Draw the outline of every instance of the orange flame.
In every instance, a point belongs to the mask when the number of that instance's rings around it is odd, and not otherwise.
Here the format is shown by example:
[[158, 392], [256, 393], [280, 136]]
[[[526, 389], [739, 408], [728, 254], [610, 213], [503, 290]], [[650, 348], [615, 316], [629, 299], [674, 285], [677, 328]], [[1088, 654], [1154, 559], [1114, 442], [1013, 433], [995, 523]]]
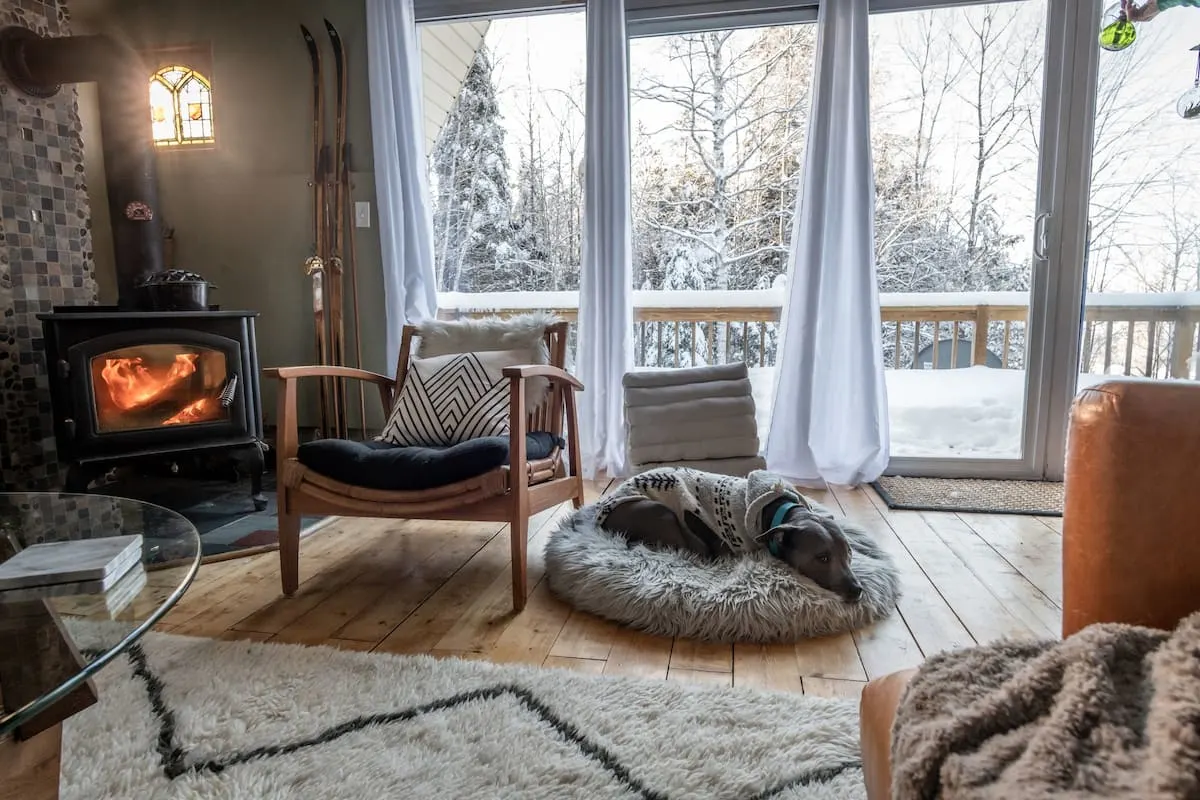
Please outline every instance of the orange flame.
[[167, 425], [184, 424], [203, 421], [208, 418], [210, 411], [210, 406], [213, 402], [211, 398], [202, 398], [188, 404], [178, 413], [164, 421], [162, 425]]
[[176, 354], [174, 361], [166, 370], [146, 366], [142, 358], [106, 358], [101, 374], [114, 404], [122, 411], [128, 411], [152, 404], [172, 389], [180, 382], [195, 373], [198, 353]]

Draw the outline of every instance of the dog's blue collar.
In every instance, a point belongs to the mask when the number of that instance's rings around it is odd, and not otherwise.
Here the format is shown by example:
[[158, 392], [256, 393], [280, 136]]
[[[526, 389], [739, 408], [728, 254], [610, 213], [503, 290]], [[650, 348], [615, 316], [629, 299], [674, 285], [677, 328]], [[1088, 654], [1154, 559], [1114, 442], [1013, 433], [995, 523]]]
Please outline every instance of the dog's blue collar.
[[[790, 510], [801, 505], [794, 502], [785, 502], [779, 506], [774, 515], [768, 530], [772, 529], [781, 525]], [[780, 557], [778, 542], [772, 538], [768, 538], [767, 545], [769, 553], [775, 557]]]

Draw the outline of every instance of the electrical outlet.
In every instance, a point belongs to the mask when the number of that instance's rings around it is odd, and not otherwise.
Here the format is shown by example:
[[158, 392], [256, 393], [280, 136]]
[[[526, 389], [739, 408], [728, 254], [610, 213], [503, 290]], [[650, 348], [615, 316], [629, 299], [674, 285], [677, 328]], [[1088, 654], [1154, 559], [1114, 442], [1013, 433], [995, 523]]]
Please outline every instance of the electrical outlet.
[[363, 201], [359, 201], [355, 203], [355, 223], [357, 228], [369, 228], [371, 225], [371, 207], [369, 202]]

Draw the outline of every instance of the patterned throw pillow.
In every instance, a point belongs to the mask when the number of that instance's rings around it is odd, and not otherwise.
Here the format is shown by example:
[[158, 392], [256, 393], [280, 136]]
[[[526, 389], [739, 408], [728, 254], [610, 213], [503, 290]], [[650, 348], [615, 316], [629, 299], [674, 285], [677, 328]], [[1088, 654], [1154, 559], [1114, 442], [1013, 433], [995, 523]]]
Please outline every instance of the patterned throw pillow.
[[412, 358], [404, 383], [388, 421], [379, 439], [400, 446], [446, 447], [476, 438], [508, 434], [509, 428], [509, 380], [502, 375], [503, 367], [532, 363], [532, 353], [527, 350], [497, 351], [449, 354], [428, 358]]

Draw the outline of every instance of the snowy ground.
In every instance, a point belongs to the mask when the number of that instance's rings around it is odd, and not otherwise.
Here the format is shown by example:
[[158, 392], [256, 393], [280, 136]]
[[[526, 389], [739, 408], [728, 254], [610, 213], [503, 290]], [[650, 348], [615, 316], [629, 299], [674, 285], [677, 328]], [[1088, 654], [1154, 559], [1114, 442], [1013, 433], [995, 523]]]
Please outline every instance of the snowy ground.
[[[890, 414], [892, 456], [1011, 458], [1020, 457], [1025, 385], [1025, 371], [997, 369], [978, 366], [964, 369], [918, 371], [914, 370], [886, 370]], [[760, 435], [764, 443], [770, 419], [774, 385], [774, 368], [750, 368], [758, 416]], [[1080, 389], [1106, 380], [1103, 375], [1081, 375]]]

